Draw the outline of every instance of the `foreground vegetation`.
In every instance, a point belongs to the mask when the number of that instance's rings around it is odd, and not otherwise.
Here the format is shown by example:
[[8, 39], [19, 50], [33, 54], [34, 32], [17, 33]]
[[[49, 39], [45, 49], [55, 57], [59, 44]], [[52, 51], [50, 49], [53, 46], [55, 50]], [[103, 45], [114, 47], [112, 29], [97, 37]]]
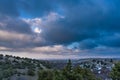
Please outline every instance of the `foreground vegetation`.
[[95, 76], [91, 71], [87, 69], [83, 69], [78, 66], [78, 67], [73, 68], [72, 65], [71, 61], [69, 60], [67, 64], [64, 69], [60, 70], [45, 70], [39, 71], [38, 75], [39, 73], [39, 79], [37, 80], [99, 80], [99, 79], [95, 77]]
[[[102, 80], [98, 78], [97, 77], [93, 72], [90, 72], [92, 71], [88, 68], [82, 68], [79, 66], [73, 67], [72, 64], [71, 60], [68, 60], [68, 61], [65, 67], [61, 69], [54, 69], [50, 66], [53, 64], [51, 64], [47, 61], [37, 60], [33, 59], [25, 58], [16, 57], [7, 55], [6, 56], [0, 55], [0, 80]], [[117, 62], [113, 68], [110, 74], [111, 79], [114, 80], [120, 80], [120, 62]]]
[[[50, 68], [49, 63], [46, 61], [42, 61], [33, 59], [25, 58], [16, 57], [8, 55], [5, 56], [1, 55], [0, 56], [0, 80], [12, 80], [11, 77], [12, 77], [16, 80], [19, 78], [20, 78], [20, 76], [26, 77], [26, 78], [25, 80], [30, 80], [28, 79], [27, 78], [31, 76], [33, 76], [31, 77], [37, 76], [37, 72], [38, 70], [42, 70], [44, 67], [48, 69]], [[20, 80], [22, 80], [21, 78]], [[33, 80], [32, 78], [31, 80]]]
[[120, 62], [119, 62], [117, 63], [116, 63], [114, 68], [112, 70], [110, 75], [112, 79], [113, 80], [120, 80]]

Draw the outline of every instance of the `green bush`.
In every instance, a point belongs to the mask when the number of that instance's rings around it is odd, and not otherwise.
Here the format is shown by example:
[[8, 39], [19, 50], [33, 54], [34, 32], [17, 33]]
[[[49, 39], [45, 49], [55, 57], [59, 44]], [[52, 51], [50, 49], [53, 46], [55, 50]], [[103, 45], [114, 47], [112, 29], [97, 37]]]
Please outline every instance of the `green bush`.
[[35, 74], [34, 70], [30, 69], [28, 69], [27, 74], [30, 76], [34, 76]]

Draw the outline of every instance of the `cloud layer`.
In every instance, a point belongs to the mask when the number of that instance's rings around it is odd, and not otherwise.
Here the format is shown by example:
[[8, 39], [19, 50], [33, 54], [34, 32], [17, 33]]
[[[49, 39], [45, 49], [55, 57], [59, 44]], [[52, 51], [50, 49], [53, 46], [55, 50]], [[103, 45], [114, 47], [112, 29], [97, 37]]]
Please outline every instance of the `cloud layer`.
[[[89, 51], [94, 50], [96, 54], [100, 52], [96, 49], [100, 48], [104, 50], [104, 46], [107, 50], [103, 52], [109, 51], [112, 47], [112, 51], [113, 51], [120, 48], [120, 1], [118, 0], [68, 0], [70, 1], [62, 0], [51, 0], [53, 1], [47, 0], [0, 0], [0, 50], [11, 50], [20, 51], [18, 50], [25, 51], [29, 50], [27, 51], [41, 52], [46, 53], [49, 49], [52, 54], [52, 52], [55, 54], [64, 53], [68, 54], [69, 53], [76, 53], [76, 51], [80, 53], [84, 53], [84, 51], [89, 50]], [[55, 47], [61, 45], [60, 49], [58, 51], [58, 47]], [[56, 50], [57, 48], [57, 51], [53, 51]], [[73, 50], [72, 52], [70, 51]]]

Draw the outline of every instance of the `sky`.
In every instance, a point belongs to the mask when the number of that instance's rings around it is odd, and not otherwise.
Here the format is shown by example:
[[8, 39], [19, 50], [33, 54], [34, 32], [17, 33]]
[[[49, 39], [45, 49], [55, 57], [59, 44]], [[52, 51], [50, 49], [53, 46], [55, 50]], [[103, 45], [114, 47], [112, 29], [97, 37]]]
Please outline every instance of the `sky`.
[[41, 59], [70, 59], [68, 58], [74, 59], [78, 58], [105, 57], [120, 57], [120, 0], [0, 0], [0, 54], [6, 54], [24, 57], [34, 58]]

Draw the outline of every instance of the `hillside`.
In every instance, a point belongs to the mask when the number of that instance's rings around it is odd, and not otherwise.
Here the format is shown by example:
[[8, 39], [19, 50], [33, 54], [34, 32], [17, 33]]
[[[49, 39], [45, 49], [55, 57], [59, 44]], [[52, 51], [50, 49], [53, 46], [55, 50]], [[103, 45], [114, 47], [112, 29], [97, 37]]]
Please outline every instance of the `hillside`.
[[41, 70], [45, 69], [49, 69], [49, 63], [47, 61], [35, 60], [36, 59], [22, 58], [13, 56], [5, 55], [6, 56], [0, 55], [0, 80], [37, 80], [38, 78], [38, 71]]
[[61, 61], [59, 62], [64, 63], [61, 67], [61, 69], [57, 68], [55, 70], [53, 66], [60, 66], [61, 64], [59, 64], [55, 65], [53, 62], [45, 60], [43, 61], [44, 60], [39, 60], [27, 58], [23, 58], [7, 55], [5, 55], [5, 56], [1, 54], [0, 57], [0, 80], [74, 80], [72, 79], [77, 80], [87, 80], [92, 79], [97, 80], [97, 79], [93, 73], [89, 70], [87, 69], [83, 69], [79, 67], [75, 67], [75, 68], [72, 67], [72, 63], [71, 60], [67, 61], [63, 62], [65, 61]]
[[[7, 55], [2, 55], [1, 53], [0, 58], [0, 80], [107, 80], [112, 80], [111, 78], [119, 80], [119, 76], [120, 72], [119, 70], [120, 66], [119, 59], [99, 58], [88, 59], [70, 60], [39, 60], [27, 58], [23, 58]], [[117, 74], [116, 72], [117, 70]]]

